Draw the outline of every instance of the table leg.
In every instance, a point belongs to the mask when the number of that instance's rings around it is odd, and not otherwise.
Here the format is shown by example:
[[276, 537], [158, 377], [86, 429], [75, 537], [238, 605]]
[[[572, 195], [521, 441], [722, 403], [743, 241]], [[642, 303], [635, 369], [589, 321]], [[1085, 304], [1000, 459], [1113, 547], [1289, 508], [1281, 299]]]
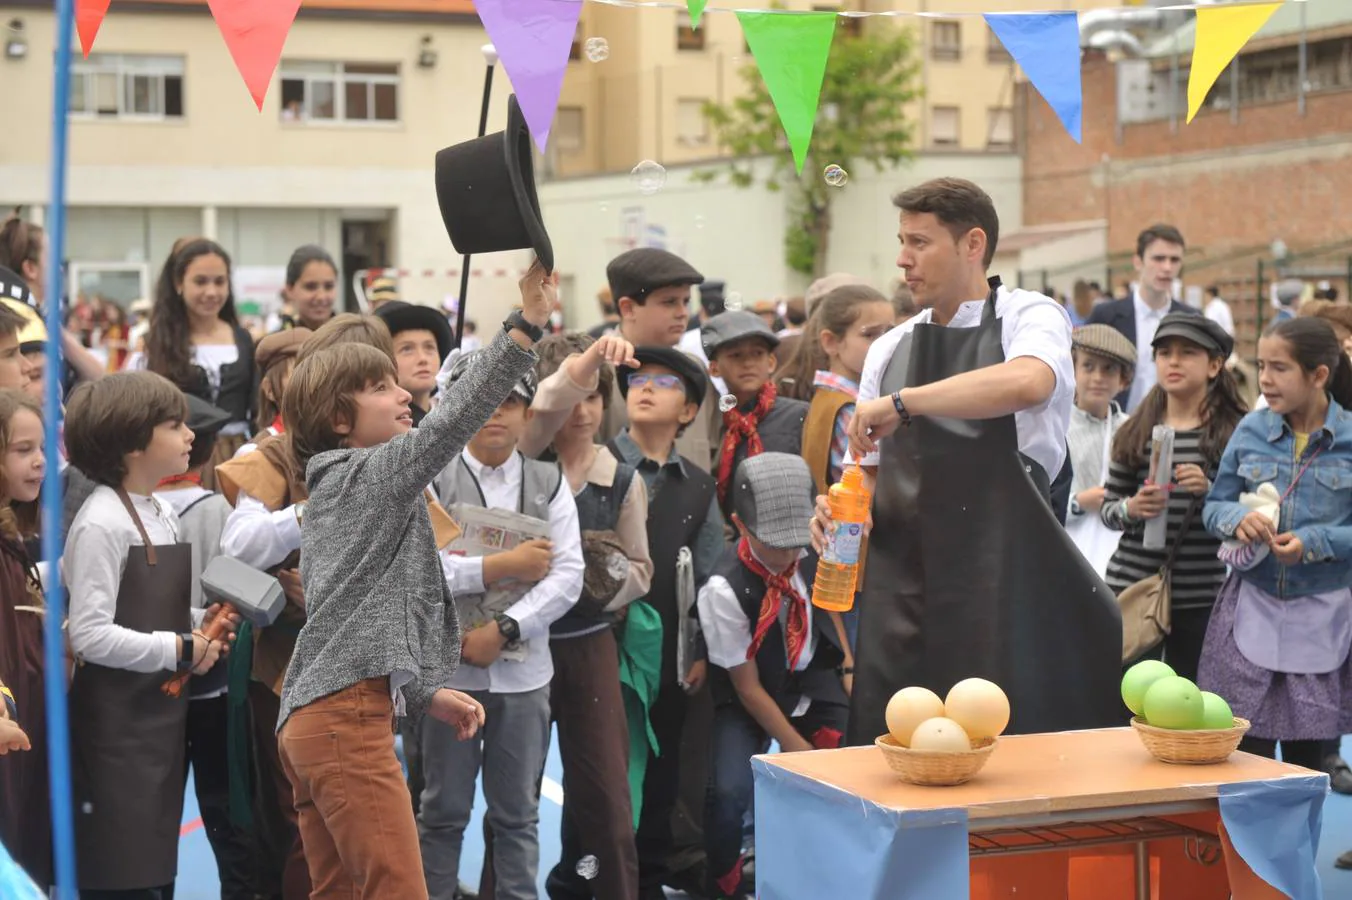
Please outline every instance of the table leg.
[[1135, 861], [1135, 900], [1151, 900], [1150, 856], [1148, 844], [1144, 842], [1137, 842], [1134, 847]]

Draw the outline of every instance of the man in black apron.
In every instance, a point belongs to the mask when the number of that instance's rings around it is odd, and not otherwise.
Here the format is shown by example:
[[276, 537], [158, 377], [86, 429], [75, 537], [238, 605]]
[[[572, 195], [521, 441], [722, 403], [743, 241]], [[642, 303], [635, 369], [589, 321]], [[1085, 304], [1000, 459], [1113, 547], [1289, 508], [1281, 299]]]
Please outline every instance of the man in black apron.
[[[985, 677], [1004, 687], [1012, 705], [1011, 733], [1029, 733], [1118, 725], [1121, 625], [1113, 596], [1068, 538], [1050, 507], [1050, 477], [1062, 468], [1074, 384], [1068, 315], [1055, 301], [1037, 293], [1007, 290], [986, 276], [999, 234], [993, 202], [979, 187], [961, 179], [938, 179], [905, 191], [893, 200], [901, 210], [900, 265], [922, 312], [878, 341], [869, 353], [851, 433], [851, 448], [874, 491], [872, 539], [865, 578], [847, 743], [867, 744], [886, 731], [884, 712], [890, 696], [904, 686], [921, 685], [943, 695], [964, 677]], [[829, 525], [829, 510], [819, 501], [814, 531]]]

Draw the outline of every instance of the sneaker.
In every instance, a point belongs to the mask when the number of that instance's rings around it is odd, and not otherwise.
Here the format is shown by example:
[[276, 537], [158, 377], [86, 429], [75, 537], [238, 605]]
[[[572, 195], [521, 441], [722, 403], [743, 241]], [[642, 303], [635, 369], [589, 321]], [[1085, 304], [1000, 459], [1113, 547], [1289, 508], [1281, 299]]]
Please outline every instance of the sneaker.
[[478, 893], [461, 882], [456, 889], [454, 896], [454, 900], [479, 900]]
[[1336, 868], [1347, 870], [1352, 870], [1352, 850], [1347, 851], [1349, 852], [1344, 853], [1335, 860], [1334, 864]]

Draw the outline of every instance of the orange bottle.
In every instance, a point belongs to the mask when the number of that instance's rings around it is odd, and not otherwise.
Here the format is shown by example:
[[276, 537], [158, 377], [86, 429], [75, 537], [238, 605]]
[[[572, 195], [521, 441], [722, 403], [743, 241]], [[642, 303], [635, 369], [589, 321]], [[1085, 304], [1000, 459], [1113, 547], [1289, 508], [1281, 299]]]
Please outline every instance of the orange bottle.
[[855, 464], [843, 473], [841, 482], [830, 487], [828, 497], [833, 523], [826, 535], [826, 541], [818, 563], [811, 599], [815, 606], [830, 611], [844, 612], [853, 608], [862, 545], [864, 540], [864, 526], [869, 514], [872, 494], [864, 487], [862, 469]]

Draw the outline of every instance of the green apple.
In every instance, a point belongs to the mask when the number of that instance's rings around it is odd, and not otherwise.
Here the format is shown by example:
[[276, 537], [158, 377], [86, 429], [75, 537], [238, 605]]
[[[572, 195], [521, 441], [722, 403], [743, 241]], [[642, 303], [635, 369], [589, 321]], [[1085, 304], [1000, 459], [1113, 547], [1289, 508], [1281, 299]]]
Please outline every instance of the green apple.
[[1139, 662], [1131, 667], [1124, 675], [1121, 685], [1121, 696], [1127, 707], [1136, 715], [1142, 715], [1144, 711], [1144, 697], [1149, 688], [1159, 679], [1176, 675], [1173, 669], [1162, 661], [1150, 659]]
[[1167, 676], [1155, 681], [1146, 692], [1143, 705], [1145, 718], [1150, 725], [1161, 728], [1179, 730], [1193, 730], [1201, 727], [1204, 713], [1204, 702], [1200, 691], [1193, 682], [1179, 676]]
[[1201, 692], [1204, 710], [1200, 729], [1209, 730], [1229, 729], [1234, 726], [1232, 710], [1226, 701], [1217, 694], [1210, 692]]

